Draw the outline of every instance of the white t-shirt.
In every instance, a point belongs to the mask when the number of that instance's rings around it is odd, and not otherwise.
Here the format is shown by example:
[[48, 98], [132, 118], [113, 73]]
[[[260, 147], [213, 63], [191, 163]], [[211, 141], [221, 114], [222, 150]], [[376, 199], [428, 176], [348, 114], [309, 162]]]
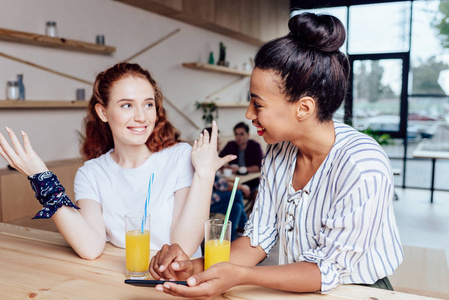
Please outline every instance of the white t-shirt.
[[150, 249], [159, 250], [163, 244], [171, 244], [170, 235], [174, 205], [174, 192], [191, 185], [194, 171], [190, 158], [191, 152], [191, 146], [186, 143], [179, 143], [173, 146], [152, 154], [141, 166], [131, 169], [124, 169], [113, 160], [111, 156], [113, 149], [97, 158], [86, 161], [83, 166], [78, 169], [75, 179], [74, 189], [76, 201], [83, 199], [91, 199], [96, 201], [101, 205], [106, 232], [107, 240], [118, 247], [125, 248], [125, 226], [124, 215], [128, 212], [143, 212], [148, 189], [150, 175], [154, 172], [154, 179], [151, 190], [151, 196], [148, 210], [150, 214]]

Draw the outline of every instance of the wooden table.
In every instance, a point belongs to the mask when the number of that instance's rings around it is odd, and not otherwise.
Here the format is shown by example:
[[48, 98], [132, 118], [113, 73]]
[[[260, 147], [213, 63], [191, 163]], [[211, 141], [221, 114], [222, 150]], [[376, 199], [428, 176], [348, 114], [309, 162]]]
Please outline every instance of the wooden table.
[[[84, 260], [78, 257], [59, 233], [28, 228], [4, 223], [0, 223], [0, 299], [146, 299], [176, 299], [176, 298], [157, 291], [153, 288], [132, 286], [124, 284], [125, 256], [124, 250], [108, 244], [102, 256], [95, 260]], [[332, 293], [325, 295], [314, 293], [299, 294], [285, 292], [253, 286], [241, 286], [233, 288], [221, 295], [216, 299], [275, 299], [352, 299], [380, 299], [384, 300], [393, 299], [433, 299], [414, 295], [352, 285], [344, 285], [336, 288]]]
[[436, 159], [449, 159], [449, 144], [431, 144], [428, 142], [421, 142], [413, 153], [413, 158], [426, 158], [431, 159], [432, 163], [431, 178], [431, 195], [430, 202], [433, 203], [434, 188], [435, 174], [435, 169]]

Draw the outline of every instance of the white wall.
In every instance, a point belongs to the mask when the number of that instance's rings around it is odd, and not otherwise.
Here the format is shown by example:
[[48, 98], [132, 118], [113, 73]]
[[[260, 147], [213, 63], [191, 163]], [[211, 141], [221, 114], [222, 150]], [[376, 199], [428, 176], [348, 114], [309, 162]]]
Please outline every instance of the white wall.
[[[232, 67], [236, 66], [240, 67], [255, 54], [257, 47], [231, 38], [110, 0], [3, 0], [0, 12], [0, 27], [15, 30], [44, 34], [46, 21], [56, 21], [60, 37], [94, 43], [96, 34], [104, 34], [107, 45], [115, 46], [118, 50], [112, 55], [90, 54], [3, 41], [0, 41], [0, 51], [37, 64], [93, 82], [97, 73], [114, 64], [131, 56], [166, 35], [180, 27], [180, 32], [133, 60], [149, 70], [153, 75], [167, 98], [175, 104], [202, 128], [204, 124], [200, 112], [196, 111], [193, 104], [196, 100], [204, 101], [206, 96], [238, 78], [237, 76], [218, 74], [183, 68], [181, 63], [198, 61], [206, 63], [210, 51], [214, 51], [216, 60], [218, 56], [219, 41], [223, 41], [227, 47], [227, 59]], [[35, 151], [46, 161], [78, 157], [79, 153], [78, 134], [85, 111], [81, 109], [0, 109], [0, 130], [5, 134], [4, 126], [9, 126], [18, 133], [23, 129], [30, 135]], [[0, 57], [0, 90], [5, 89], [7, 81], [15, 80], [17, 74], [23, 73], [27, 100], [74, 100], [76, 88], [86, 88], [86, 100], [91, 96], [91, 86], [13, 61]], [[245, 109], [225, 109], [221, 108], [218, 121], [221, 134], [230, 136], [234, 124], [245, 119]], [[172, 123], [181, 131], [183, 139], [190, 140], [197, 138], [198, 131], [166, 102], [165, 107]], [[220, 102], [245, 102], [249, 84], [249, 77], [219, 94]], [[0, 168], [6, 167], [6, 163], [0, 159]], [[0, 99], [5, 99], [4, 93], [0, 93]]]

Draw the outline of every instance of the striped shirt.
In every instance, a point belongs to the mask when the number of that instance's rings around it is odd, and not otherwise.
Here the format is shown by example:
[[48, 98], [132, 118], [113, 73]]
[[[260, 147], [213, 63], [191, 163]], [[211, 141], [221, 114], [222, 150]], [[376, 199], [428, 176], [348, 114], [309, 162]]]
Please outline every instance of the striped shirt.
[[320, 167], [302, 190], [295, 191], [292, 186], [292, 179], [297, 156], [298, 148], [288, 141], [268, 146], [262, 165], [262, 177], [254, 209], [246, 226], [244, 235], [250, 237], [252, 246], [260, 245], [268, 255], [275, 244], [279, 241], [279, 264], [305, 261], [317, 264], [321, 272], [321, 293], [327, 293], [340, 284], [363, 283], [371, 284], [384, 277], [392, 274], [403, 260], [403, 254], [393, 210], [392, 200], [394, 194], [393, 175], [389, 160], [382, 148], [371, 138], [340, 122], [334, 120], [335, 136], [335, 143]]

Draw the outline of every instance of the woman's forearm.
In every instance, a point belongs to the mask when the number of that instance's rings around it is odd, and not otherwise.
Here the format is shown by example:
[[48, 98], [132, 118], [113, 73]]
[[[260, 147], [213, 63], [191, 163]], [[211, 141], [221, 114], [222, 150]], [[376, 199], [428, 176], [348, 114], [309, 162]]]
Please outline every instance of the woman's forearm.
[[[186, 254], [192, 255], [197, 249], [204, 237], [204, 231], [205, 221], [209, 219], [210, 209], [210, 204], [215, 176], [216, 171], [226, 163], [237, 157], [230, 155], [220, 158], [217, 154], [218, 129], [215, 121], [212, 122], [212, 133], [211, 137], [206, 129], [201, 135], [198, 140], [194, 142], [192, 149], [191, 158], [195, 171], [190, 189], [181, 211], [174, 212], [174, 217], [171, 232], [172, 242], [178, 242], [184, 250]], [[176, 201], [176, 191], [174, 200]]]
[[320, 290], [321, 286], [321, 273], [317, 265], [313, 263], [301, 262], [278, 266], [254, 266], [262, 261], [266, 257], [266, 253], [260, 246], [254, 247], [251, 246], [249, 237], [242, 237], [231, 243], [231, 257], [230, 262], [236, 265], [236, 276], [241, 277], [238, 284], [245, 285], [257, 285], [270, 288], [296, 292], [314, 292]]
[[249, 266], [254, 266], [263, 261], [267, 257], [265, 252], [260, 246], [252, 247], [250, 243], [250, 238], [245, 236], [246, 237], [241, 237], [237, 239], [231, 243], [231, 247], [230, 262], [235, 264]]
[[321, 290], [321, 273], [319, 268], [316, 264], [307, 262], [298, 262], [285, 265], [245, 267], [241, 266], [237, 267], [238, 272], [239, 281], [239, 285], [255, 285], [275, 289], [293, 292], [316, 292]]
[[185, 253], [190, 256], [195, 253], [204, 237], [204, 231], [205, 221], [209, 219], [210, 209], [210, 205], [214, 176], [213, 174], [207, 175], [201, 175], [196, 172], [193, 177], [192, 184], [188, 193], [187, 198], [177, 220], [175, 220], [171, 230], [171, 242], [180, 244]]
[[52, 218], [60, 232], [73, 248], [82, 258], [93, 259], [99, 256], [103, 251], [105, 240], [105, 228], [102, 215], [101, 206], [98, 202], [90, 199], [84, 199], [80, 200], [77, 206], [71, 201], [65, 192], [65, 189], [58, 179], [56, 175], [49, 171], [41, 173], [35, 174], [28, 177], [37, 199], [44, 208], [38, 212], [34, 218]]
[[[100, 232], [87, 222], [83, 215], [78, 210], [62, 205], [52, 217], [53, 220], [59, 231], [74, 250], [81, 258], [88, 259], [94, 259], [100, 256], [104, 249], [106, 240], [105, 236], [105, 232]], [[100, 227], [105, 227], [101, 223], [93, 226]], [[93, 222], [102, 222], [102, 218], [100, 215], [100, 219]]]

